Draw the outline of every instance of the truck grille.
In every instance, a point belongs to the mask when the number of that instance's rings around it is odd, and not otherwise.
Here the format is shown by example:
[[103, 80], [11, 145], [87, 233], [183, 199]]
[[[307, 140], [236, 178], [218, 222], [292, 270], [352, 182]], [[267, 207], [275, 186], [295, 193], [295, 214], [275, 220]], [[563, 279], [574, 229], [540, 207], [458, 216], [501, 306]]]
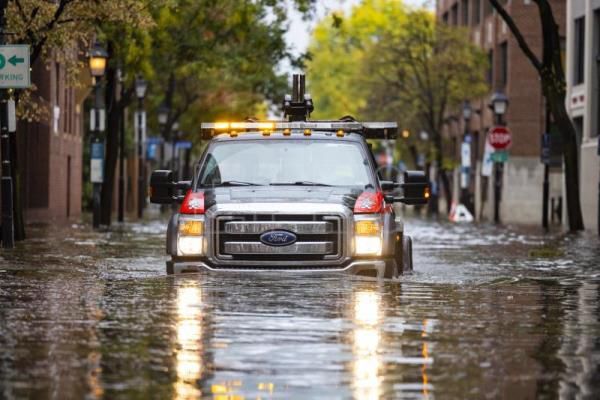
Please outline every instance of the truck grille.
[[[238, 264], [242, 262], [258, 265], [261, 263], [289, 265], [299, 263], [315, 265], [326, 262], [328, 264], [341, 260], [344, 253], [344, 229], [342, 216], [336, 215], [286, 215], [278, 214], [276, 215], [217, 215], [214, 222], [213, 253], [219, 262], [225, 264]], [[298, 237], [294, 244], [282, 246], [270, 246], [262, 243], [260, 239], [261, 234], [271, 230], [283, 230], [292, 232]]]

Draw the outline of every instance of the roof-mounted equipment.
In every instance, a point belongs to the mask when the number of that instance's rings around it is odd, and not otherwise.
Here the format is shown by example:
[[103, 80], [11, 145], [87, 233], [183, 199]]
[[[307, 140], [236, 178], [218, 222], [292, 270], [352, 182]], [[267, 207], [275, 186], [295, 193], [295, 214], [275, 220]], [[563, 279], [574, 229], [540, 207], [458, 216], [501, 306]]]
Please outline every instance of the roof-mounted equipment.
[[301, 74], [294, 74], [293, 76], [292, 95], [286, 94], [284, 98], [283, 107], [284, 117], [289, 121], [307, 121], [314, 109], [314, 105], [310, 94], [306, 93], [305, 88], [305, 75]]

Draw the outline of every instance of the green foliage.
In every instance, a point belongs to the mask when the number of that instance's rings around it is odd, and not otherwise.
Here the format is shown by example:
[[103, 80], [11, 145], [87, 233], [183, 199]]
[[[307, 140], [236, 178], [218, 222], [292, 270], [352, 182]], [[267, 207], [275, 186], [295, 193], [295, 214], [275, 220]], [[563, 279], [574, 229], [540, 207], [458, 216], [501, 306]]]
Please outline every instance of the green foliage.
[[369, 77], [368, 88], [370, 108], [364, 112], [380, 118], [395, 118], [401, 122], [403, 126], [415, 129], [424, 129], [436, 137], [440, 134], [445, 114], [450, 109], [457, 106], [467, 99], [477, 97], [487, 92], [488, 88], [484, 78], [487, 62], [484, 53], [472, 43], [466, 30], [435, 23], [434, 17], [428, 10], [413, 10], [408, 15], [408, 23], [400, 30], [389, 32], [369, 50], [368, 62], [363, 65], [363, 74]]
[[150, 57], [153, 70], [149, 77], [152, 85], [151, 104], [154, 110], [165, 101], [171, 110], [167, 131], [175, 120], [181, 120], [182, 129], [193, 134], [197, 132], [200, 121], [218, 118], [241, 118], [254, 115], [262, 109], [266, 100], [279, 100], [286, 88], [286, 77], [276, 73], [276, 65], [283, 59], [289, 56], [284, 38], [286, 15], [283, 7], [276, 2], [240, 2], [235, 0], [205, 1], [179, 0], [153, 10], [156, 26], [151, 33], [152, 39], [152, 52]]
[[[13, 33], [7, 37], [12, 43], [29, 44], [31, 48], [31, 63], [34, 68], [42, 65], [39, 61], [50, 59], [60, 62], [62, 67], [66, 72], [65, 76], [68, 84], [75, 87], [89, 86], [90, 78], [86, 70], [87, 66], [86, 53], [100, 26], [109, 27], [120, 27], [131, 32], [143, 32], [153, 24], [147, 9], [148, 1], [136, 0], [103, 1], [81, 0], [61, 0], [57, 1], [37, 0], [14, 0], [9, 2], [6, 12], [7, 20], [7, 30]], [[35, 86], [28, 90], [18, 92], [19, 106], [19, 114], [22, 119], [39, 119], [48, 117], [47, 100], [38, 96]]]
[[[276, 66], [283, 58], [291, 59], [284, 37], [287, 26], [287, 9], [291, 4], [307, 16], [313, 8], [315, 0], [296, 0], [292, 2], [273, 0], [242, 1], [234, 0], [130, 0], [108, 1], [80, 0], [13, 0], [8, 5], [8, 30], [16, 34], [9, 37], [12, 42], [30, 44], [32, 49], [32, 61], [51, 58], [60, 62], [66, 70], [70, 85], [90, 86], [86, 55], [93, 39], [98, 38], [110, 52], [109, 66], [122, 69], [125, 87], [132, 92], [135, 78], [139, 73], [150, 81], [149, 101], [152, 111], [165, 99], [170, 104], [172, 111], [169, 126], [177, 119], [182, 119], [184, 129], [193, 130], [201, 119], [219, 117], [245, 117], [265, 110], [264, 101], [279, 100], [286, 88], [286, 77], [276, 72]], [[20, 95], [21, 117], [43, 119], [49, 115], [44, 106], [44, 100], [35, 96], [36, 87]], [[291, 60], [293, 65], [301, 60]]]
[[[400, 153], [404, 155], [411, 153], [407, 148], [430, 154], [430, 158], [437, 158], [441, 153], [441, 131], [446, 112], [466, 99], [478, 97], [488, 91], [484, 76], [487, 66], [485, 54], [470, 41], [467, 31], [459, 28], [436, 24], [433, 14], [425, 9], [411, 9], [399, 1], [385, 0], [365, 0], [347, 16], [334, 14], [326, 18], [316, 26], [309, 49], [312, 59], [308, 66], [310, 89], [316, 104], [315, 117], [334, 118], [349, 114], [362, 119], [396, 120], [402, 128], [413, 132], [410, 139], [401, 141]], [[428, 132], [433, 148], [414, 137], [422, 130]]]
[[365, 88], [366, 81], [362, 71], [362, 66], [367, 60], [369, 50], [381, 37], [405, 24], [407, 10], [401, 1], [373, 0], [366, 0], [354, 8], [348, 17], [339, 13], [334, 13], [322, 20], [315, 28], [309, 47], [310, 60], [307, 64], [307, 70], [309, 89], [315, 100], [315, 118], [337, 118], [348, 114], [361, 118], [366, 105]]

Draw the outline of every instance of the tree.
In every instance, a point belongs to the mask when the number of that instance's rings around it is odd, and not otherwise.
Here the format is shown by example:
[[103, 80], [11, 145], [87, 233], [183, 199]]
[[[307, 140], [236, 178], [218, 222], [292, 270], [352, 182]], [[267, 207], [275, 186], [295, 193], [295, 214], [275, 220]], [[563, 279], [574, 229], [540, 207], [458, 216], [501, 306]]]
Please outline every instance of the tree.
[[429, 133], [433, 147], [433, 158], [437, 166], [436, 186], [443, 188], [447, 202], [448, 213], [452, 196], [448, 175], [448, 165], [443, 160], [442, 129], [447, 110], [459, 105], [465, 99], [482, 95], [488, 91], [484, 76], [487, 65], [485, 55], [479, 48], [472, 44], [466, 30], [435, 23], [434, 17], [428, 10], [414, 10], [407, 15], [408, 23], [400, 30], [388, 32], [369, 49], [363, 75], [369, 77], [367, 88], [369, 98], [365, 112], [377, 118], [395, 118], [402, 122], [402, 126], [419, 130], [423, 129]]
[[[133, 79], [136, 72], [142, 72], [150, 86], [148, 100], [151, 116], [163, 102], [169, 107], [167, 123], [158, 128], [156, 118], [149, 118], [149, 125], [156, 132], [160, 132], [165, 140], [170, 140], [174, 123], [179, 122], [183, 132], [188, 132], [188, 138], [197, 142], [200, 138], [195, 134], [201, 121], [216, 118], [241, 118], [253, 116], [263, 110], [265, 101], [280, 100], [286, 88], [286, 76], [276, 71], [277, 63], [286, 58], [291, 58], [284, 39], [288, 3], [269, 0], [258, 1], [216, 0], [172, 0], [156, 3], [148, 2], [152, 23], [146, 30], [111, 24], [100, 24], [99, 29], [108, 44], [111, 59], [107, 73], [107, 100], [108, 122], [105, 170], [105, 182], [103, 186], [101, 224], [110, 225], [114, 184], [114, 178], [118, 153], [118, 128], [123, 109], [133, 100]], [[116, 66], [121, 66], [128, 77], [122, 98], [116, 95]], [[301, 10], [310, 9], [311, 1], [298, 0], [294, 3]]]
[[490, 0], [491, 4], [508, 26], [522, 51], [538, 73], [542, 86], [542, 91], [548, 105], [554, 121], [561, 133], [563, 145], [563, 155], [565, 168], [566, 198], [569, 230], [573, 232], [584, 229], [580, 200], [578, 160], [578, 149], [576, 131], [567, 111], [566, 104], [566, 86], [561, 49], [560, 32], [550, 2], [546, 0], [533, 0], [538, 8], [542, 32], [542, 55], [541, 60], [527, 42], [521, 31], [503, 5], [497, 0]]
[[[31, 65], [35, 65], [40, 60], [45, 61], [49, 56], [60, 62], [66, 70], [70, 85], [82, 84], [76, 80], [80, 77], [79, 71], [86, 67], [80, 50], [89, 46], [89, 42], [94, 36], [99, 22], [133, 26], [144, 25], [143, 1], [137, 0], [105, 1], [100, 2], [91, 0], [60, 0], [51, 2], [44, 0], [14, 0], [9, 2], [7, 10], [7, 30], [13, 34], [8, 37], [12, 43], [30, 44], [31, 50]], [[36, 87], [25, 90], [16, 90], [15, 95], [19, 119], [38, 120], [50, 114], [45, 106], [45, 101], [36, 95]], [[24, 239], [25, 235], [20, 186], [20, 169], [16, 154], [18, 134], [11, 142], [13, 158], [13, 180], [15, 184], [14, 196], [15, 218], [15, 239], [20, 240]]]
[[314, 29], [308, 49], [309, 54], [307, 64], [308, 88], [315, 101], [314, 117], [329, 119], [350, 115], [362, 119], [367, 104], [365, 82], [362, 66], [367, 56], [367, 49], [388, 32], [402, 29], [407, 23], [406, 9], [402, 2], [382, 0], [365, 0], [353, 8], [349, 15], [334, 13], [320, 21]]
[[[317, 25], [309, 48], [311, 60], [309, 62], [310, 90], [315, 100], [315, 116], [329, 118], [350, 114], [362, 119], [389, 119], [398, 121], [401, 128], [415, 131], [426, 130], [433, 145], [432, 157], [438, 164], [436, 182], [444, 189], [447, 199], [451, 199], [451, 190], [447, 173], [448, 163], [443, 160], [442, 127], [447, 110], [459, 104], [465, 99], [480, 95], [487, 91], [484, 76], [487, 64], [484, 53], [471, 43], [465, 30], [435, 24], [434, 16], [429, 10], [405, 8], [402, 3], [383, 0], [371, 0], [360, 3], [347, 18], [336, 14]], [[400, 141], [400, 153], [409, 153], [416, 159], [416, 147]]]

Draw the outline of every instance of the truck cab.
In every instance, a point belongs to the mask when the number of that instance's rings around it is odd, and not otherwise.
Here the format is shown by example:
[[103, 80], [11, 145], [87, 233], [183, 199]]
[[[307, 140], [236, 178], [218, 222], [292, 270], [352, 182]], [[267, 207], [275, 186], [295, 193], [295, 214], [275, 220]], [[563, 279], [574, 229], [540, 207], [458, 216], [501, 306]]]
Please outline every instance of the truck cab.
[[[393, 139], [397, 131], [396, 123], [363, 123], [352, 120], [326, 121], [293, 120], [286, 121], [257, 121], [212, 123], [202, 124], [202, 134], [209, 142], [197, 164], [192, 181], [174, 182], [170, 171], [160, 170], [153, 173], [151, 179], [151, 202], [161, 204], [181, 203], [178, 210], [173, 214], [168, 225], [166, 249], [171, 258], [167, 263], [167, 273], [206, 271], [216, 272], [277, 270], [286, 273], [346, 273], [384, 278], [392, 278], [412, 269], [412, 243], [393, 207], [393, 203], [425, 204], [429, 196], [429, 188], [424, 172], [404, 172], [402, 182], [382, 181], [377, 174], [377, 166], [366, 139]], [[310, 98], [296, 96], [289, 106], [300, 108], [301, 102], [309, 110], [312, 106]]]

